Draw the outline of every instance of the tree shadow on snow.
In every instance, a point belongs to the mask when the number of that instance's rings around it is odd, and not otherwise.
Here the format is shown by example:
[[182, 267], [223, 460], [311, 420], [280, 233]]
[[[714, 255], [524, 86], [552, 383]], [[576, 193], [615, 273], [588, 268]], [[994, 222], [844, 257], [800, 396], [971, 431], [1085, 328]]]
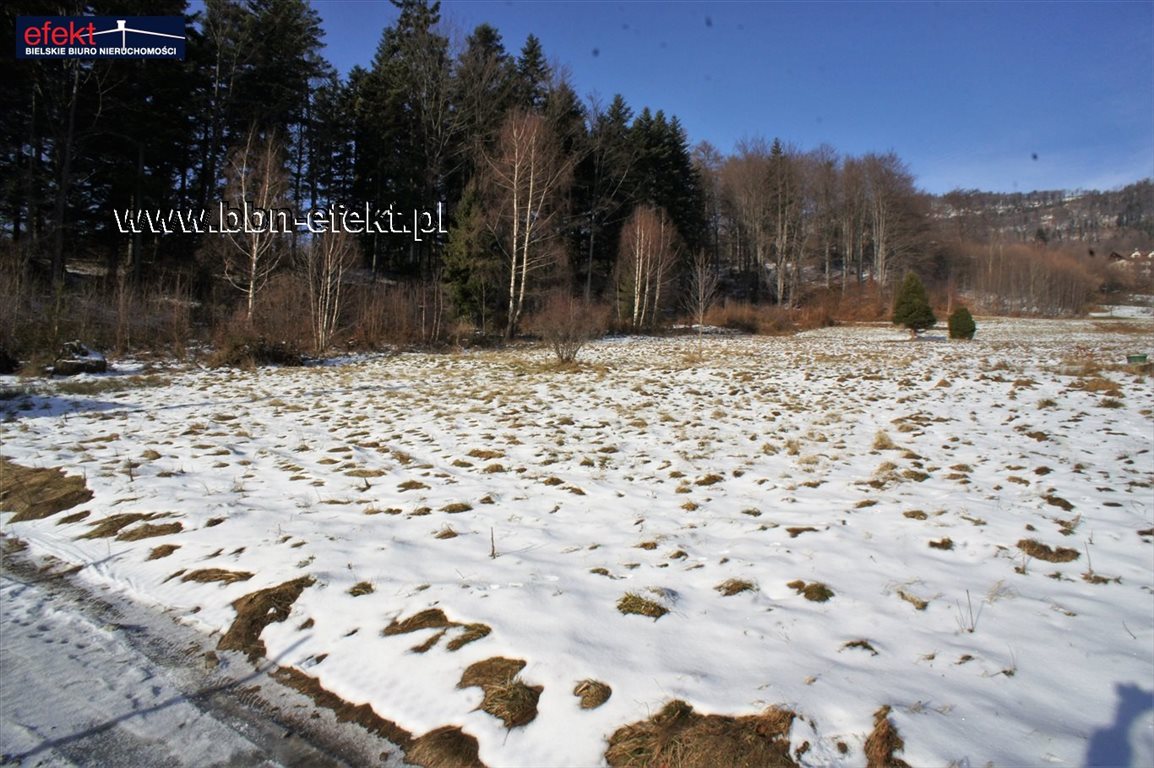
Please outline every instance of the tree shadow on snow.
[[[1113, 723], [1108, 727], [1094, 732], [1089, 740], [1085, 762], [1086, 766], [1126, 766], [1137, 765], [1136, 759], [1149, 758], [1149, 754], [1135, 755], [1130, 734], [1134, 725], [1147, 713], [1154, 713], [1154, 691], [1143, 690], [1138, 685], [1116, 685], [1118, 701]], [[1154, 749], [1154, 743], [1148, 747]]]

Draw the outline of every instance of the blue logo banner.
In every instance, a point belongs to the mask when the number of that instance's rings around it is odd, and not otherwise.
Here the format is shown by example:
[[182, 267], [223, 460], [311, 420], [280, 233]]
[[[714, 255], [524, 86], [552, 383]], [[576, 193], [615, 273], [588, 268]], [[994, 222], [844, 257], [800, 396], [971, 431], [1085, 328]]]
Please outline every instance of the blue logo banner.
[[16, 25], [15, 55], [17, 59], [185, 59], [186, 22], [182, 16], [97, 17], [93, 16], [19, 16]]

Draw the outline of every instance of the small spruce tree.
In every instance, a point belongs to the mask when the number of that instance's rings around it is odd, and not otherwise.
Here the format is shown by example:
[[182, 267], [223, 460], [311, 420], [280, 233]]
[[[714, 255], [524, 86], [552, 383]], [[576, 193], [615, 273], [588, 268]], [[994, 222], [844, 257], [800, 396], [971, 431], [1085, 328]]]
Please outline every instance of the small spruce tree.
[[976, 325], [970, 312], [966, 307], [962, 306], [954, 310], [949, 316], [948, 321], [949, 335], [950, 339], [973, 339], [976, 329]]
[[904, 326], [910, 330], [912, 339], [920, 331], [934, 326], [937, 321], [930, 306], [927, 294], [922, 283], [914, 272], [907, 273], [895, 299], [892, 320], [894, 324]]

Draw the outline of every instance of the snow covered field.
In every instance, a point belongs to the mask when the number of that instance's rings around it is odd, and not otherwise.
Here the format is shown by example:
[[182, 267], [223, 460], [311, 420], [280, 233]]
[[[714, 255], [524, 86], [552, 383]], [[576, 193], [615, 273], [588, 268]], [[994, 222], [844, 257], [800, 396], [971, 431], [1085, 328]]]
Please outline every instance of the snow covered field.
[[[861, 765], [876, 710], [887, 704], [911, 765], [1153, 764], [1154, 745], [1154, 378], [1125, 362], [1127, 353], [1154, 351], [1154, 324], [1148, 319], [1066, 321], [980, 320], [975, 342], [910, 341], [891, 327], [837, 327], [787, 338], [607, 339], [584, 350], [577, 370], [553, 370], [546, 350], [403, 355], [304, 369], [186, 370], [7, 385], [32, 391], [3, 401], [3, 456], [26, 467], [59, 467], [86, 478], [92, 500], [43, 520], [4, 524], [4, 535], [28, 542], [29, 553], [83, 566], [76, 577], [174, 614], [190, 626], [223, 636], [235, 622], [237, 598], [291, 582], [303, 588], [286, 616], [260, 633], [269, 658], [315, 677], [323, 687], [417, 735], [454, 725], [478, 740], [480, 759], [492, 766], [598, 765], [612, 733], [680, 698], [702, 713], [751, 714], [776, 706], [796, 713], [790, 737], [799, 764]], [[482, 687], [458, 687], [469, 665], [496, 657], [525, 661], [518, 679], [538, 693], [535, 718], [512, 728], [482, 709]], [[586, 710], [573, 689], [587, 679], [610, 686], [608, 701]], [[659, 619], [618, 611], [627, 594], [664, 610]]]

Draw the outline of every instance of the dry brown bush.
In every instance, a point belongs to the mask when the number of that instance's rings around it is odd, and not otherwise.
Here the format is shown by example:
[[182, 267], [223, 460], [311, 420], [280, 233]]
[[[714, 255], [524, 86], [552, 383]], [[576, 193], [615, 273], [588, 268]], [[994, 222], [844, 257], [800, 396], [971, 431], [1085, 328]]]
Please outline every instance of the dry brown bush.
[[594, 304], [560, 293], [554, 293], [547, 297], [536, 313], [529, 317], [525, 325], [527, 331], [540, 337], [551, 346], [558, 361], [562, 363], [572, 363], [581, 349], [587, 342], [603, 335], [608, 325], [609, 310], [606, 306]]

